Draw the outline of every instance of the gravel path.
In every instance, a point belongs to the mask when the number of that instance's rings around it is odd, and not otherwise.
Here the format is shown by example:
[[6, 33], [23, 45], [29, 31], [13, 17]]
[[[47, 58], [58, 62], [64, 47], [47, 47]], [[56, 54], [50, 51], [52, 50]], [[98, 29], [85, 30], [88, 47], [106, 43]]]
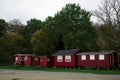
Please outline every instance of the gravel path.
[[71, 72], [73, 73], [67, 72], [51, 72], [37, 71], [28, 71], [14, 70], [10, 70], [0, 69], [0, 80], [120, 80], [120, 75], [105, 75], [97, 74], [83, 73], [75, 73]]

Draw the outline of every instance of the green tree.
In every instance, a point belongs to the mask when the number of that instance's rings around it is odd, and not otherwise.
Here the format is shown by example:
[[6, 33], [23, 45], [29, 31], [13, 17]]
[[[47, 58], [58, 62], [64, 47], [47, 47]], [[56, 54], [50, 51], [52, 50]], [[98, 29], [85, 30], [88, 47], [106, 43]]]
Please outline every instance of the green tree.
[[35, 54], [42, 55], [52, 55], [50, 54], [55, 53], [53, 52], [54, 50], [54, 49], [51, 44], [48, 38], [48, 35], [42, 30], [37, 30], [33, 35], [31, 41], [31, 42], [33, 46], [33, 51]]
[[3, 34], [5, 33], [5, 24], [6, 24], [5, 20], [1, 19], [0, 20], [0, 37], [4, 35]]
[[0, 56], [1, 54], [0, 59], [2, 59], [2, 61], [11, 60], [13, 59], [14, 54], [17, 54], [22, 53], [23, 47], [22, 49], [21, 43], [23, 39], [23, 37], [14, 33], [7, 33], [2, 37], [0, 39]]
[[98, 37], [98, 41], [97, 42], [99, 46], [102, 50], [113, 50], [120, 51], [119, 46], [120, 48], [120, 39], [119, 34], [120, 36], [120, 31], [115, 28], [115, 27], [108, 25], [101, 25], [97, 30]]
[[53, 17], [48, 17], [44, 23], [43, 31], [44, 30], [45, 31], [49, 38], [48, 38], [51, 43], [51, 46], [54, 46], [54, 50], [56, 51], [62, 49], [64, 49], [64, 44], [62, 38], [63, 38], [62, 35], [60, 28], [61, 27], [57, 20], [56, 21], [55, 17], [51, 18]]
[[20, 29], [19, 34], [23, 36], [24, 37], [23, 46], [25, 50], [23, 51], [26, 53], [32, 53], [32, 45], [30, 41], [33, 34], [33, 33], [42, 28], [42, 21], [36, 19], [32, 19], [28, 21], [27, 22], [27, 26], [25, 26], [21, 31]]
[[78, 5], [80, 4], [67, 4], [66, 6], [62, 8], [62, 10], [55, 15], [55, 21], [57, 21], [57, 25], [59, 25], [60, 26], [59, 31], [60, 29], [60, 33], [61, 33], [63, 38], [62, 39], [64, 43], [65, 47], [65, 49], [78, 48], [79, 48], [86, 51], [87, 50], [96, 50], [97, 45], [96, 44], [96, 35], [94, 27], [92, 27], [92, 25], [90, 21], [91, 14], [90, 12], [85, 10], [86, 9], [80, 9], [82, 8]]
[[55, 50], [64, 49], [79, 48], [86, 51], [87, 50], [97, 50], [96, 37], [95, 29], [96, 28], [92, 27], [90, 20], [91, 14], [90, 12], [80, 8], [79, 4], [75, 5], [77, 4], [68, 4], [64, 7], [63, 7], [61, 11], [57, 12], [54, 17], [48, 17], [44, 23], [44, 28], [43, 26], [44, 31], [48, 34], [51, 39], [52, 43], [55, 47]]
[[103, 0], [101, 4], [98, 8], [98, 10], [95, 10], [93, 14], [100, 20], [102, 21], [102, 25], [97, 29], [98, 39], [97, 44], [98, 42], [98, 46], [102, 49], [107, 50], [115, 50], [120, 51], [119, 46], [120, 48], [120, 37], [119, 39], [120, 33], [120, 0]]

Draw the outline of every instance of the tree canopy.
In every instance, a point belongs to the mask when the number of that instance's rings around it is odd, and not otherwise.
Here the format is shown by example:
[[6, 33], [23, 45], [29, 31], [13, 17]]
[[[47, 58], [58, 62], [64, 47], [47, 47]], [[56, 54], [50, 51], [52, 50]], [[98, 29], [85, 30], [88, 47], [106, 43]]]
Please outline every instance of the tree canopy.
[[97, 42], [99, 46], [102, 50], [114, 50], [119, 51], [120, 43], [120, 36], [119, 38], [120, 34], [120, 31], [116, 30], [113, 26], [107, 25], [101, 25], [97, 30], [98, 38]]
[[5, 28], [5, 24], [6, 24], [5, 20], [1, 19], [0, 20], [0, 37], [4, 35], [2, 34], [4, 34], [6, 29]]
[[56, 50], [62, 49], [66, 49], [79, 48], [83, 50], [94, 50], [96, 49], [91, 49], [96, 47], [96, 43], [95, 43], [96, 38], [95, 38], [96, 36], [94, 27], [92, 27], [90, 20], [91, 13], [90, 12], [85, 10], [86, 9], [80, 9], [82, 8], [78, 5], [80, 4], [68, 4], [64, 7], [63, 7], [61, 11], [57, 12], [54, 17], [48, 17], [46, 22], [44, 23], [46, 23], [44, 27], [45, 31], [47, 31], [48, 34], [49, 32], [49, 36], [51, 36], [53, 38], [54, 44], [56, 48]]
[[94, 11], [94, 15], [104, 23], [102, 24], [101, 24], [99, 28], [97, 28], [98, 39], [97, 41], [98, 45], [101, 49], [108, 50], [113, 50], [120, 51], [119, 49], [120, 43], [120, 38], [119, 40], [120, 32], [120, 0], [103, 0], [100, 6], [99, 5], [99, 9]]
[[18, 35], [14, 33], [6, 33], [4, 36], [0, 37], [0, 53], [1, 57], [0, 55], [0, 60], [3, 59], [4, 60], [8, 60], [12, 59], [14, 54], [22, 53], [23, 47], [22, 49], [21, 43], [23, 39], [24, 38], [20, 35]]
[[31, 20], [27, 21], [27, 25], [22, 29], [18, 32], [18, 33], [24, 37], [23, 45], [24, 49], [24, 53], [32, 53], [32, 45], [30, 41], [33, 34], [33, 33], [42, 28], [42, 21], [40, 20], [38, 20], [34, 18], [35, 19], [29, 19]]
[[35, 54], [42, 55], [46, 55], [44, 54], [48, 55], [52, 55], [50, 54], [54, 53], [54, 49], [51, 44], [48, 38], [48, 35], [42, 30], [37, 30], [33, 35], [31, 39], [31, 42], [33, 46], [33, 51]]

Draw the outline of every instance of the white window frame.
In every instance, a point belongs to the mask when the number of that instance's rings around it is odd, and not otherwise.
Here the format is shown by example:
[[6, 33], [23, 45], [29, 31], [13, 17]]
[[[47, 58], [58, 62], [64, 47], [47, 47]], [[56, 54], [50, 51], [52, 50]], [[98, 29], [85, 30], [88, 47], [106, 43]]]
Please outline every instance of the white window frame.
[[24, 60], [27, 61], [28, 59], [27, 55], [26, 57], [25, 55]]
[[57, 58], [57, 62], [63, 62], [63, 56], [62, 55], [58, 55]]
[[105, 55], [104, 54], [100, 54], [99, 56], [99, 60], [105, 60]]
[[40, 62], [43, 62], [43, 60], [40, 60]]
[[18, 61], [18, 57], [15, 57], [15, 60]]
[[95, 55], [90, 55], [90, 60], [95, 60]]
[[71, 55], [65, 55], [65, 62], [71, 62]]
[[38, 58], [34, 58], [35, 61], [38, 61]]
[[81, 60], [86, 60], [86, 55], [81, 55]]

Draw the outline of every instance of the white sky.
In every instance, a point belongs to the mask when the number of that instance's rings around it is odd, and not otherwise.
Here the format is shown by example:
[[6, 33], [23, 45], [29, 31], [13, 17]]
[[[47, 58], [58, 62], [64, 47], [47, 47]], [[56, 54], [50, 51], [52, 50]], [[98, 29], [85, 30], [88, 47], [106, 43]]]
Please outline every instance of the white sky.
[[[65, 7], [65, 4], [70, 3], [77, 3], [77, 4], [79, 3], [81, 7], [82, 8], [83, 8], [90, 11], [97, 9], [98, 5], [99, 5], [101, 0], [0, 0], [0, 18], [5, 19], [7, 21], [9, 21], [15, 18], [20, 19], [21, 22], [25, 24], [26, 22], [27, 21], [31, 19], [32, 18], [40, 19], [40, 20], [44, 21], [46, 17], [47, 18], [49, 16], [54, 16], [55, 12], [56, 14], [58, 10], [59, 11], [63, 8], [61, 7]], [[91, 20], [95, 22], [96, 20], [95, 16], [94, 18], [93, 16]]]

